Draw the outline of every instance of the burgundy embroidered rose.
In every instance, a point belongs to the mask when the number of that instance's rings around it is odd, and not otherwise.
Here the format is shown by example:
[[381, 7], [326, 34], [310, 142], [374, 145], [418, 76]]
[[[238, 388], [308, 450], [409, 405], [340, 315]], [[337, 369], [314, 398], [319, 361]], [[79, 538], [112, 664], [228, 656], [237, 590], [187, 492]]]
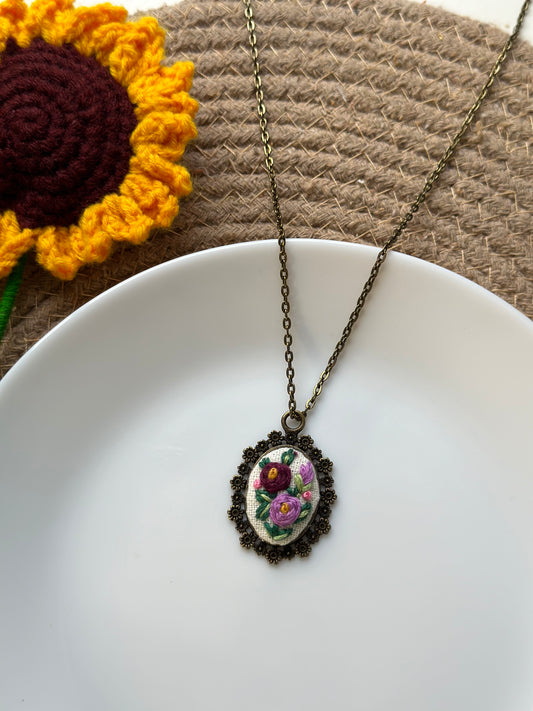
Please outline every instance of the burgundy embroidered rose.
[[270, 493], [273, 493], [285, 489], [290, 485], [291, 479], [291, 471], [290, 467], [284, 464], [275, 462], [270, 462], [263, 467], [260, 473], [260, 482], [262, 487]]
[[286, 528], [292, 525], [297, 519], [300, 514], [301, 506], [299, 499], [288, 494], [279, 494], [273, 501], [270, 507], [270, 517], [274, 524], [275, 524], [281, 528]]

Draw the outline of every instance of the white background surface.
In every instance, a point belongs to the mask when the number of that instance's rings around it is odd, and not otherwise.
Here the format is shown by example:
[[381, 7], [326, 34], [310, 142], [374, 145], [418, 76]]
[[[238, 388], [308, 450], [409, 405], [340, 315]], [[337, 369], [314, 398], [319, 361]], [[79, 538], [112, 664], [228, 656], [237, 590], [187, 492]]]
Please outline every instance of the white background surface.
[[[333, 531], [315, 546], [311, 558], [275, 568], [240, 547], [234, 527], [228, 520], [229, 484], [244, 448], [278, 427], [285, 397], [276, 242], [260, 242], [206, 251], [149, 270], [108, 291], [72, 315], [28, 353], [0, 383], [0, 571], [0, 708], [4, 711], [206, 711], [324, 711], [531, 711], [533, 704], [533, 478], [530, 442], [533, 429], [533, 323], [501, 300], [456, 275], [405, 255], [390, 254], [351, 341], [309, 420], [308, 432], [333, 462], [338, 501], [331, 517]], [[311, 390], [376, 255], [375, 248], [321, 241], [290, 241], [297, 393], [300, 402]]]
[[[433, 0], [428, 0], [428, 4], [443, 8], [455, 13], [491, 23], [508, 32], [513, 28], [522, 3], [518, 0], [510, 0], [506, 2], [499, 0], [441, 0], [437, 2]], [[114, 3], [124, 6], [132, 13], [141, 10], [153, 10], [164, 4], [172, 5], [176, 3], [153, 0], [126, 0]], [[531, 10], [525, 22], [521, 36], [533, 44], [533, 10]], [[97, 5], [102, 0], [85, 0], [82, 2], [78, 1], [76, 5]], [[196, 0], [200, 4], [205, 0]]]

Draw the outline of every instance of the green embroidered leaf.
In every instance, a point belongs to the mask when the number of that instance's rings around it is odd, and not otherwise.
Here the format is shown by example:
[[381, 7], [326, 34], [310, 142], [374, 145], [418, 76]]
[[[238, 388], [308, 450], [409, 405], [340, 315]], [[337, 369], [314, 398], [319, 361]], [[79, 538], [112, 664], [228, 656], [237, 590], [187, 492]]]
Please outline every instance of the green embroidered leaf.
[[294, 481], [297, 489], [300, 494], [304, 491], [304, 486], [302, 476], [299, 474], [295, 474]]
[[270, 505], [272, 504], [265, 502], [264, 502], [258, 506], [256, 510], [256, 518], [257, 518], [264, 521], [268, 518], [270, 510]]
[[298, 493], [298, 492], [297, 488], [293, 487], [288, 487], [286, 491], [290, 496], [297, 497]]
[[309, 491], [312, 489], [312, 482], [302, 487], [302, 493]]
[[291, 534], [293, 529], [292, 528], [288, 529], [279, 529], [280, 531], [281, 532], [273, 536], [274, 541], [278, 541], [286, 539]]
[[300, 521], [305, 519], [309, 514], [311, 510], [311, 504], [309, 503], [306, 503], [302, 504], [300, 513], [296, 521]]
[[296, 455], [294, 451], [295, 450], [290, 449], [288, 450], [282, 454], [281, 458], [281, 462], [286, 465], [291, 465]]
[[269, 505], [275, 497], [276, 495], [275, 493], [271, 494], [264, 489], [257, 489], [256, 492], [256, 500], [261, 503], [266, 501]]
[[264, 525], [269, 535], [273, 537], [274, 533], [274, 529], [278, 529], [278, 528], [275, 524], [271, 524], [267, 521], [265, 521]]
[[286, 528], [281, 528], [275, 524], [271, 524], [267, 521], [265, 521], [265, 527], [269, 534], [273, 539], [277, 541], [282, 540], [288, 537], [292, 533], [293, 529], [292, 528], [284, 529]]
[[262, 468], [268, 464], [270, 463], [270, 459], [268, 457], [264, 457], [259, 463], [259, 467]]

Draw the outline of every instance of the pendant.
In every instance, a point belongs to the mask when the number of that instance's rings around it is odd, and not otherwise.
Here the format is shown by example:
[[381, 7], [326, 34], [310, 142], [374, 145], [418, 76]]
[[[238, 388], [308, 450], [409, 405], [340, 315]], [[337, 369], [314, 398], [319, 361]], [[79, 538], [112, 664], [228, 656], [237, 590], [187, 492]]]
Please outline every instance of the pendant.
[[232, 505], [227, 514], [240, 535], [241, 546], [255, 551], [259, 556], [264, 556], [272, 565], [295, 556], [306, 557], [310, 554], [312, 545], [331, 529], [329, 521], [331, 506], [337, 497], [333, 488], [332, 464], [314, 444], [312, 437], [291, 430], [284, 432], [274, 431], [253, 447], [247, 447], [243, 452], [243, 459], [231, 481], [232, 495]]

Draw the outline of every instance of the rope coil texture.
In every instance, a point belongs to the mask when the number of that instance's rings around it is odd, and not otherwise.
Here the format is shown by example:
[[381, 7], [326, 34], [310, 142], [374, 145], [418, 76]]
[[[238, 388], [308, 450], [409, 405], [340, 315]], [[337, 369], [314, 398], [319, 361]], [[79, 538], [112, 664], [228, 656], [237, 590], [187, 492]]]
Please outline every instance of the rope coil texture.
[[[342, 0], [264, 0], [257, 5], [256, 15], [266, 73], [263, 79], [269, 105], [270, 131], [276, 151], [277, 178], [287, 236], [345, 240], [383, 246], [420, 187], [420, 181], [439, 159], [483, 83], [507, 36], [498, 29], [424, 5], [397, 0], [346, 2]], [[49, 327], [102, 290], [143, 269], [182, 254], [229, 243], [276, 237], [258, 130], [246, 29], [242, 20], [241, 0], [202, 2], [187, 0], [174, 7], [164, 7], [152, 13], [167, 31], [167, 61], [185, 56], [196, 64], [194, 94], [201, 106], [196, 118], [199, 135], [182, 159], [192, 176], [194, 188], [172, 228], [158, 233], [135, 250], [122, 245], [102, 266], [84, 268], [73, 282], [60, 284], [28, 262], [16, 309], [0, 350], [0, 363], [4, 373]], [[533, 48], [519, 39], [498, 82], [457, 153], [396, 249], [455, 271], [492, 291], [533, 318], [533, 164], [531, 160]]]

